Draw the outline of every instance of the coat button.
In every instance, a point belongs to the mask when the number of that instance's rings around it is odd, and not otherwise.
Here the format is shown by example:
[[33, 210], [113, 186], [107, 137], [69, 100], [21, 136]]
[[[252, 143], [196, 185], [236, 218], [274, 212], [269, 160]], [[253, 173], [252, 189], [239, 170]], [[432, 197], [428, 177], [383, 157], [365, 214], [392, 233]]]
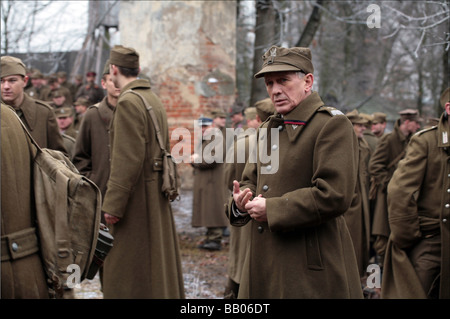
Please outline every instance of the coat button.
[[264, 229], [262, 226], [258, 226], [257, 229], [259, 233], [263, 233]]
[[11, 245], [12, 250], [15, 252], [19, 249], [19, 247], [17, 243], [15, 242], [14, 241]]
[[442, 221], [444, 223], [448, 222], [446, 221], [448, 220], [444, 218]]
[[267, 165], [266, 168], [267, 171], [270, 171], [272, 167], [271, 165]]
[[450, 208], [450, 204], [446, 204], [445, 207], [446, 208]]
[[262, 188], [263, 191], [267, 191], [269, 189], [268, 185], [264, 185]]
[[277, 150], [278, 149], [278, 145], [274, 144], [272, 147], [272, 150]]
[[278, 128], [279, 131], [281, 131], [285, 128], [281, 125], [279, 125]]

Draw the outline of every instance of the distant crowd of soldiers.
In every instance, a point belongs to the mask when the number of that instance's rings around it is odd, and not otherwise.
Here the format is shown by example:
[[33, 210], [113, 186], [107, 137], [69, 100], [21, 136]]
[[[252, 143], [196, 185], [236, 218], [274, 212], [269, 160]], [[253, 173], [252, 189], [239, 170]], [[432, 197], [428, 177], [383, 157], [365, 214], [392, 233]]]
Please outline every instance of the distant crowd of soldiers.
[[[303, 48], [283, 48], [275, 46], [264, 55], [264, 67], [255, 77], [265, 77], [269, 95], [280, 96], [277, 107], [272, 96], [244, 109], [242, 105], [235, 104], [231, 116], [234, 128], [276, 127], [282, 134], [279, 144], [267, 145], [273, 150], [283, 151], [282, 166], [277, 174], [259, 175], [256, 163], [226, 163], [222, 165], [207, 158], [205, 152], [200, 162], [195, 161], [196, 149], [191, 161], [194, 171], [193, 227], [207, 227], [207, 234], [199, 249], [220, 250], [223, 233], [229, 225], [240, 226], [231, 228], [229, 281], [225, 294], [226, 298], [286, 298], [343, 296], [356, 299], [361, 293], [356, 287], [358, 273], [364, 290], [368, 264], [377, 264], [382, 268], [395, 263], [396, 252], [392, 245], [402, 241], [391, 235], [391, 226], [400, 220], [406, 230], [411, 216], [398, 216], [397, 211], [418, 210], [405, 204], [396, 209], [394, 201], [402, 202], [398, 188], [410, 186], [405, 172], [419, 167], [417, 187], [403, 197], [419, 203], [434, 187], [420, 184], [434, 174], [442, 185], [442, 172], [429, 172], [417, 154], [423, 151], [424, 146], [413, 149], [410, 142], [414, 136], [428, 134], [416, 132], [429, 126], [440, 133], [450, 111], [448, 88], [441, 99], [444, 115], [425, 124], [417, 110], [407, 109], [400, 111], [391, 133], [386, 133], [387, 115], [379, 112], [368, 115], [354, 110], [346, 114], [348, 122], [336, 108], [324, 106], [317, 92], [312, 92], [313, 72], [310, 50]], [[1, 57], [2, 102], [12, 106], [40, 146], [60, 150], [69, 156], [80, 171], [98, 185], [105, 199], [102, 220], [114, 224], [117, 236], [130, 243], [114, 249], [109, 257], [106, 292], [110, 297], [158, 295], [155, 287], [132, 285], [137, 279], [131, 268], [140, 264], [123, 259], [122, 253], [129, 253], [135, 229], [144, 226], [143, 234], [154, 233], [161, 237], [149, 244], [158, 246], [145, 251], [150, 256], [159, 246], [160, 239], [173, 241], [173, 221], [168, 214], [158, 214], [159, 210], [170, 210], [168, 202], [159, 193], [159, 184], [146, 177], [136, 178], [137, 174], [155, 174], [160, 178], [158, 162], [148, 164], [161, 152], [157, 145], [147, 145], [154, 131], [146, 130], [147, 118], [142, 120], [143, 101], [133, 94], [123, 95], [130, 89], [144, 92], [163, 123], [166, 142], [170, 146], [166, 115], [162, 103], [151, 91], [148, 81], [139, 79], [139, 55], [134, 49], [118, 46], [113, 49], [102, 74], [102, 89], [95, 84], [96, 73], [87, 72], [85, 84], [69, 84], [63, 71], [46, 79], [38, 70], [27, 70], [21, 59], [5, 56]], [[417, 286], [430, 288], [420, 295], [412, 293], [410, 297], [445, 297], [449, 289], [439, 285], [440, 261], [436, 261], [437, 267], [426, 269]], [[164, 276], [168, 296], [184, 297], [180, 267], [178, 244], [174, 240], [170, 259], [174, 276]], [[203, 134], [216, 130], [224, 131], [227, 114], [221, 109], [214, 109], [209, 115], [198, 119]], [[388, 267], [386, 297], [403, 297], [408, 288], [390, 288], [402, 277], [399, 268]], [[426, 238], [440, 243], [436, 230], [436, 217], [419, 216], [420, 230]], [[167, 226], [165, 232], [160, 232], [156, 223], [142, 224], [141, 219], [121, 221], [125, 211], [133, 213], [140, 210], [143, 216], [163, 219], [157, 222]], [[256, 136], [241, 135], [237, 138], [232, 149], [237, 152], [239, 144], [244, 144], [248, 156], [249, 145], [256, 142]], [[311, 277], [299, 282], [289, 261], [294, 260]], [[286, 103], [294, 90], [307, 93], [298, 104]], [[121, 291], [118, 279], [126, 271], [130, 287]], [[348, 280], [349, 293], [334, 288], [345, 284], [345, 273], [353, 278]], [[446, 125], [440, 146], [449, 144]], [[205, 149], [212, 140], [204, 136], [200, 147]], [[132, 258], [143, 261], [142, 251], [138, 249]], [[132, 182], [139, 184], [143, 192], [134, 192]], [[365, 290], [366, 296], [379, 295], [379, 291]], [[224, 158], [231, 147], [223, 142]], [[150, 153], [140, 148], [144, 145], [155, 148]], [[131, 206], [127, 205], [128, 196], [135, 196]], [[142, 157], [134, 163], [130, 153]], [[330, 273], [322, 279], [318, 270]], [[335, 269], [325, 267], [332, 259]], [[303, 255], [308, 257], [307, 264], [300, 262]], [[169, 253], [166, 248], [157, 251], [163, 255]], [[161, 279], [155, 271], [151, 280]], [[391, 183], [392, 177], [405, 183]], [[448, 273], [442, 272], [443, 280], [448, 280]], [[422, 256], [415, 256], [412, 260], [422, 261]], [[332, 279], [336, 269], [340, 275]], [[414, 276], [406, 280], [414, 284]], [[393, 177], [400, 163], [399, 174]], [[414, 139], [414, 144], [426, 143]], [[266, 209], [267, 202], [275, 206]], [[242, 280], [244, 289], [238, 292]], [[116, 151], [108, 149], [114, 144]], [[352, 186], [356, 175], [356, 188]], [[147, 200], [152, 205], [142, 205]]]

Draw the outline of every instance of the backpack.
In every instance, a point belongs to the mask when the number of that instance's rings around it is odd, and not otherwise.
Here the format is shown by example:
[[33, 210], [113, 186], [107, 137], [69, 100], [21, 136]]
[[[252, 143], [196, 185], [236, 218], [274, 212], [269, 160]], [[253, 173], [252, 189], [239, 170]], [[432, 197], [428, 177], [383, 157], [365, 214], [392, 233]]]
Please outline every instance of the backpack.
[[157, 140], [162, 151], [163, 180], [161, 192], [171, 201], [173, 201], [180, 198], [179, 187], [180, 189], [180, 177], [179, 177], [176, 164], [173, 159], [170, 152], [168, 152], [165, 148], [162, 140], [161, 133], [156, 116], [153, 109], [144, 98], [141, 94], [130, 89], [124, 93], [133, 93], [140, 97], [149, 113], [155, 128]]
[[[74, 270], [75, 280], [80, 282], [86, 278], [90, 266], [93, 261], [100, 229], [101, 205], [101, 193], [97, 186], [85, 176], [81, 175], [73, 164], [62, 152], [45, 148], [40, 148], [22, 122], [20, 120], [25, 131], [37, 149], [33, 162], [33, 183], [36, 212], [36, 224], [41, 256], [49, 287], [50, 296], [54, 298], [63, 298], [64, 288], [72, 277], [68, 278]], [[76, 264], [80, 269], [76, 269]]]

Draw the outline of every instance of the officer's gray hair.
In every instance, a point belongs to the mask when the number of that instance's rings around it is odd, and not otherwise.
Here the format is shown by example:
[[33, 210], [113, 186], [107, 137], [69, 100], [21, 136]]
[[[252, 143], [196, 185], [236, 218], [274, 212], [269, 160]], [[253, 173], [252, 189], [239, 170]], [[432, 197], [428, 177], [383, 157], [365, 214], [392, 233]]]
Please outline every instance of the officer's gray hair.
[[306, 74], [305, 73], [301, 71], [296, 71], [298, 72], [295, 72], [298, 76], [301, 80]]

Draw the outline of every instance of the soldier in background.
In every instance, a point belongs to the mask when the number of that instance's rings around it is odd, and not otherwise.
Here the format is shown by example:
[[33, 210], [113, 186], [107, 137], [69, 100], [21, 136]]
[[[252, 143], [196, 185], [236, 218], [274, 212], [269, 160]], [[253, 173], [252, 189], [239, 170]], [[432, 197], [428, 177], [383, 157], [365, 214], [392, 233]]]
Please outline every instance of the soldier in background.
[[75, 117], [74, 126], [77, 131], [80, 127], [85, 114], [86, 113], [89, 106], [90, 106], [89, 102], [86, 98], [80, 97], [75, 101], [74, 105], [75, 113]]
[[39, 70], [35, 70], [30, 76], [30, 80], [32, 85], [24, 91], [29, 95], [29, 96], [35, 99], [39, 99], [42, 100], [42, 92], [43, 92], [48, 89], [47, 85], [44, 82], [44, 76]]
[[[99, 188], [104, 198], [106, 191], [106, 185], [108, 180], [110, 169], [110, 154], [109, 127], [118, 98], [120, 94], [120, 89], [115, 86], [111, 79], [109, 72], [109, 60], [105, 65], [102, 80], [102, 85], [106, 92], [106, 96], [99, 104], [95, 104], [89, 107], [85, 114], [77, 136], [73, 161], [80, 173], [92, 180]], [[102, 220], [104, 223], [104, 218], [102, 215]]]
[[232, 128], [237, 129], [237, 128], [241, 128], [245, 129], [246, 127], [246, 121], [243, 113], [244, 111], [244, 105], [240, 102], [235, 102], [231, 110], [231, 114]]
[[26, 72], [25, 66], [21, 60], [17, 58], [9, 56], [1, 56], [1, 97], [3, 102], [13, 107], [26, 127], [29, 131], [34, 139], [41, 148], [48, 148], [60, 151], [67, 155], [67, 150], [65, 149], [63, 140], [59, 131], [57, 122], [52, 107], [42, 101], [31, 98], [24, 92], [24, 88], [28, 79]]
[[378, 263], [382, 264], [387, 241], [390, 233], [388, 218], [387, 201], [387, 186], [396, 168], [398, 163], [404, 156], [406, 152], [406, 148], [411, 137], [420, 127], [421, 120], [417, 110], [406, 109], [399, 112], [400, 118], [396, 121], [393, 131], [383, 136], [380, 140], [375, 151], [372, 155], [369, 164], [369, 173], [371, 177], [370, 196], [370, 200], [375, 200], [373, 218], [372, 235], [376, 237], [373, 247], [379, 259]]
[[378, 139], [374, 134], [371, 129], [373, 122], [373, 116], [368, 114], [362, 113], [358, 115], [365, 119], [365, 125], [364, 123], [365, 128], [363, 134], [364, 139], [366, 140], [370, 148], [372, 154], [375, 150], [376, 146], [378, 142]]
[[76, 89], [75, 85], [67, 80], [67, 73], [63, 71], [61, 71], [56, 74], [58, 82], [59, 82], [60, 86], [67, 88], [71, 94], [71, 99], [73, 102], [76, 93]]
[[372, 114], [373, 121], [372, 119], [372, 125], [371, 129], [373, 133], [376, 137], [381, 138], [385, 133], [387, 122], [386, 117], [388, 116], [384, 113], [380, 112], [376, 112]]
[[72, 105], [73, 101], [73, 99], [69, 89], [65, 88], [60, 85], [56, 76], [50, 76], [48, 79], [46, 89], [42, 91], [42, 94], [41, 99], [44, 101], [50, 102], [52, 101], [53, 93], [57, 90], [58, 90], [65, 96], [66, 102], [67, 103], [71, 105]]
[[98, 86], [95, 82], [96, 77], [96, 73], [92, 71], [88, 71], [86, 75], [86, 84], [80, 87], [77, 92], [75, 98], [76, 99], [82, 97], [86, 98], [89, 102], [90, 106], [101, 101], [104, 97], [104, 92], [102, 88]]
[[68, 107], [72, 108], [72, 105], [67, 102], [66, 97], [61, 90], [57, 89], [52, 92], [52, 102], [49, 103], [49, 105], [56, 109], [63, 107]]
[[[256, 129], [270, 116], [274, 114], [275, 109], [271, 100], [268, 98], [255, 103], [255, 107], [250, 107], [245, 110], [245, 116], [247, 120], [247, 125], [250, 130], [247, 130], [248, 134], [242, 134], [238, 136], [232, 147], [228, 150], [226, 160], [224, 173], [226, 186], [229, 192], [227, 198], [231, 196], [233, 189], [233, 181], [236, 180], [240, 181], [248, 158], [256, 154]], [[225, 288], [224, 299], [236, 299], [238, 295], [240, 280], [246, 254], [246, 245], [249, 239], [249, 231], [250, 223], [241, 227], [237, 227], [231, 226], [230, 231], [230, 241], [228, 271], [228, 281]], [[245, 156], [243, 160], [239, 161], [238, 151], [240, 155], [243, 151]], [[251, 156], [249, 152], [253, 152]]]
[[[1, 131], [1, 209], [1, 299], [46, 299], [50, 297], [43, 263], [40, 257], [40, 248], [36, 233], [36, 215], [33, 194], [33, 174], [32, 167], [33, 159], [37, 150], [33, 143], [29, 139], [14, 111], [11, 107], [1, 103], [0, 111]], [[2, 73], [5, 71], [2, 56]]]
[[450, 88], [447, 88], [440, 97], [440, 103], [444, 111], [437, 126], [433, 126], [419, 132], [412, 137], [404, 159], [399, 164], [388, 186], [388, 199], [390, 234], [382, 279], [382, 298], [409, 299], [421, 298], [438, 299], [450, 299], [450, 183], [449, 172], [450, 126], [449, 122], [450, 106]]
[[[201, 117], [198, 122], [202, 129], [202, 137], [197, 137], [201, 142], [197, 143], [198, 148], [191, 157], [191, 164], [194, 169], [193, 211], [192, 212], [192, 227], [207, 227], [206, 235], [204, 240], [198, 247], [202, 249], [211, 250], [221, 250], [222, 246], [221, 242], [223, 237], [223, 229], [229, 225], [223, 208], [226, 201], [226, 192], [224, 180], [224, 159], [227, 153], [224, 153], [225, 137], [220, 128], [213, 124], [213, 119], [209, 117]], [[214, 144], [215, 148], [206, 153], [205, 149], [212, 147]], [[222, 155], [216, 153], [221, 148]]]
[[358, 263], [358, 267], [361, 279], [366, 276], [366, 269], [369, 263], [370, 253], [370, 245], [371, 227], [370, 222], [371, 216], [369, 198], [369, 186], [370, 180], [368, 170], [368, 165], [371, 154], [370, 146], [364, 137], [364, 133], [367, 129], [368, 119], [360, 115], [356, 109], [346, 114], [353, 125], [354, 130], [357, 137], [359, 146], [358, 153], [359, 160], [358, 169], [358, 176], [354, 198], [351, 207], [344, 215], [348, 227], [352, 238]]

